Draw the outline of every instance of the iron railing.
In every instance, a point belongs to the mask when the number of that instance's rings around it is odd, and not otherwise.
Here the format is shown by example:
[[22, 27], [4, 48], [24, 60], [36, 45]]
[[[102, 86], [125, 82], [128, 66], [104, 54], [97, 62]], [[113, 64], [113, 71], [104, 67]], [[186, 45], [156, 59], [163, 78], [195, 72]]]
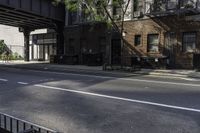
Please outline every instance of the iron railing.
[[48, 128], [44, 127], [41, 126], [24, 120], [8, 115], [0, 112], [0, 132], [2, 128], [4, 130], [5, 130], [11, 133], [58, 133], [58, 132]]
[[[182, 12], [190, 10], [195, 11], [199, 11], [200, 7], [200, 0], [192, 1], [194, 0], [186, 0], [188, 1], [179, 0], [173, 1], [167, 0], [164, 2], [161, 0], [157, 0], [153, 2], [148, 2], [144, 3], [147, 5], [145, 5], [146, 9], [145, 9], [147, 14], [156, 13], [171, 13], [180, 12], [180, 11]], [[147, 8], [148, 7], [150, 8]]]

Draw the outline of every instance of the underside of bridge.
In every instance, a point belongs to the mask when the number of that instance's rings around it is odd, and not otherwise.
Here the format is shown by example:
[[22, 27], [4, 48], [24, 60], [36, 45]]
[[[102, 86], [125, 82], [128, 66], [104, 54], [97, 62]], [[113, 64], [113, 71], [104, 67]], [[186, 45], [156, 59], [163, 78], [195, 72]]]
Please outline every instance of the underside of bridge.
[[24, 46], [25, 61], [29, 61], [29, 36], [31, 31], [38, 29], [48, 28], [53, 29], [57, 32], [57, 54], [62, 54], [64, 49], [64, 38], [63, 33], [65, 17], [65, 9], [64, 5], [60, 4], [59, 5], [55, 5], [51, 2], [54, 0], [0, 0], [0, 24], [17, 27], [19, 27], [19, 30], [24, 33]]

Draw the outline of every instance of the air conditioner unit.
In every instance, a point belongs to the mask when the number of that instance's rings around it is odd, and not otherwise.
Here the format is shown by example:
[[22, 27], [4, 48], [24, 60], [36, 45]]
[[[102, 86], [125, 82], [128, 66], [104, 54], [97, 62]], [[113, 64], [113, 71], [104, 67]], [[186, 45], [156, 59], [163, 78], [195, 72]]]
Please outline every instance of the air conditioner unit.
[[136, 18], [140, 17], [143, 17], [143, 12], [139, 11], [135, 11], [137, 12], [134, 12], [134, 17], [138, 17]]

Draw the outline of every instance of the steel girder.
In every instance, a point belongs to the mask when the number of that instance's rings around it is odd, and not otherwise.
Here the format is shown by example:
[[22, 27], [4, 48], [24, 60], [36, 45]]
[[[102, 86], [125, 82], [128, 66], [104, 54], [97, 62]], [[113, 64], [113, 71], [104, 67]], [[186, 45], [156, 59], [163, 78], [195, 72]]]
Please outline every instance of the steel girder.
[[60, 24], [64, 24], [65, 18], [65, 10], [64, 5], [58, 4], [60, 5], [54, 5], [52, 4], [52, 0], [0, 0], [0, 24], [18, 27], [24, 27], [32, 29], [51, 28], [56, 28], [56, 25]]

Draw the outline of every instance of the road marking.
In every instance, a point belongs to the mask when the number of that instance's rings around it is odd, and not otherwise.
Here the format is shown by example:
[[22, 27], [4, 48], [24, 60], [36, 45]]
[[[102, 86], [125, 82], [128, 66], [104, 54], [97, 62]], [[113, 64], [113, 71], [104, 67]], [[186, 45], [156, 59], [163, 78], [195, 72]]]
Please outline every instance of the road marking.
[[38, 85], [34, 85], [34, 86], [42, 88], [55, 90], [64, 91], [68, 92], [81, 94], [86, 95], [94, 96], [99, 97], [111, 99], [124, 101], [136, 103], [149, 105], [163, 107], [172, 109], [181, 110], [185, 111], [196, 112], [200, 113], [200, 109], [189, 108], [185, 107], [170, 105], [158, 103], [154, 102], [144, 101], [133, 99], [119, 97], [107, 95], [95, 93], [87, 92], [76, 90], [67, 89], [56, 87], [49, 86], [37, 84]]
[[179, 78], [187, 81], [200, 81], [200, 80], [192, 78]]
[[161, 84], [176, 85], [185, 86], [196, 87], [200, 87], [200, 84], [195, 84], [185, 83], [171, 82], [163, 81], [149, 80], [136, 79], [124, 78], [119, 78], [122, 80], [132, 81], [141, 82], [152, 83]]
[[7, 82], [9, 80], [5, 79], [0, 78], [0, 81]]
[[70, 75], [76, 76], [87, 77], [99, 78], [106, 79], [114, 79], [128, 81], [144, 82], [149, 83], [163, 84], [174, 85], [186, 86], [193, 87], [200, 87], [200, 84], [183, 83], [173, 82], [162, 81], [150, 80], [134, 79], [132, 78], [122, 78], [111, 76], [100, 76], [96, 75], [82, 74], [69, 73], [59, 72], [42, 71], [39, 70], [28, 70], [26, 71], [35, 72], [46, 73], [50, 74], [65, 75], [69, 76]]
[[29, 83], [23, 82], [16, 82], [19, 84], [23, 85], [27, 85]]
[[123, 78], [108, 76], [98, 76], [96, 75], [82, 74], [69, 73], [55, 72], [42, 71], [36, 70], [27, 70], [30, 71], [34, 72], [47, 73], [52, 74], [65, 75], [69, 75], [67, 76], [71, 75], [75, 76], [88, 77], [98, 78], [107, 79], [114, 79], [128, 81], [144, 82], [149, 83], [163, 84], [174, 85], [186, 86], [195, 87], [200, 87], [200, 84], [183, 83], [173, 82], [162, 81], [152, 80], [135, 79], [131, 78]]

